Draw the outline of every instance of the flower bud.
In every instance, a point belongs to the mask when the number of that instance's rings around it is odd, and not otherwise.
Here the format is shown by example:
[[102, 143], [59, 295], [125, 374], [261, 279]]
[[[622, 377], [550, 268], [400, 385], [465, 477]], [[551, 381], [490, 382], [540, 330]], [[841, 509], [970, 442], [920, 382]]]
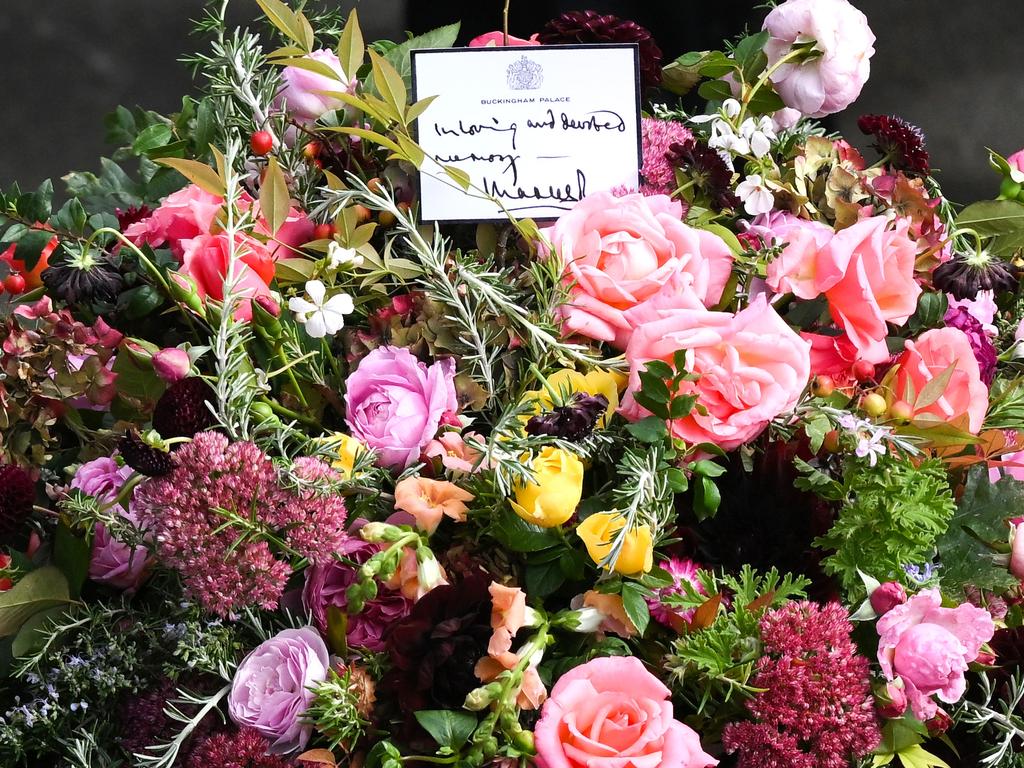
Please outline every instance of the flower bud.
[[467, 695], [463, 706], [470, 711], [480, 711], [486, 708], [498, 698], [501, 694], [501, 685], [497, 683], [492, 683], [475, 689]]
[[261, 330], [271, 341], [279, 338], [283, 330], [280, 320], [281, 309], [279, 304], [271, 296], [261, 295], [254, 298], [252, 302], [252, 320], [255, 326]]
[[947, 713], [940, 709], [935, 716], [925, 722], [929, 735], [934, 738], [943, 735], [953, 724], [952, 718]]
[[417, 550], [417, 578], [422, 594], [425, 594], [436, 587], [447, 583], [443, 572], [437, 560], [429, 549], [421, 548]]
[[591, 607], [585, 607], [575, 611], [565, 613], [559, 622], [565, 629], [580, 633], [592, 633], [597, 631], [602, 623], [604, 616], [597, 608]]
[[882, 584], [870, 594], [870, 603], [872, 608], [879, 616], [883, 615], [893, 608], [907, 601], [907, 594], [902, 584], [890, 581]]
[[180, 380], [188, 376], [191, 370], [191, 361], [187, 352], [179, 348], [171, 347], [159, 351], [153, 356], [152, 361], [154, 370], [161, 379], [170, 384]]
[[168, 277], [168, 283], [171, 295], [174, 300], [186, 306], [200, 316], [205, 317], [205, 308], [201, 297], [198, 292], [196, 283], [190, 276], [177, 272], [169, 272]]
[[365, 541], [370, 543], [391, 542], [397, 541], [403, 534], [402, 530], [388, 523], [378, 522], [370, 522], [360, 528], [359, 533], [360, 537]]
[[908, 702], [902, 680], [889, 681], [884, 688], [876, 694], [877, 708], [879, 715], [884, 718], [893, 719], [902, 717], [906, 710]]

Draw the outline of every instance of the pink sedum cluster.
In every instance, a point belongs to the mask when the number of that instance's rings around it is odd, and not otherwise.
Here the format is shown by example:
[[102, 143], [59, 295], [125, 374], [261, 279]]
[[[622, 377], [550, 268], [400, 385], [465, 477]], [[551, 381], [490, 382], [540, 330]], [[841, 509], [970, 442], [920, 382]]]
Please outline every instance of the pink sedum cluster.
[[995, 630], [993, 619], [987, 611], [965, 602], [953, 609], [942, 607], [941, 593], [936, 589], [927, 589], [910, 598], [906, 603], [894, 607], [877, 621], [879, 637], [878, 659], [882, 672], [888, 680], [901, 680], [914, 715], [921, 720], [931, 719], [940, 711], [933, 697], [950, 704], [958, 702], [966, 690], [965, 674], [969, 663], [977, 658], [983, 644], [991, 639]]
[[670, 195], [677, 187], [674, 167], [667, 157], [672, 144], [684, 142], [692, 137], [691, 131], [679, 122], [646, 117], [641, 120], [642, 167], [641, 172], [644, 182], [640, 191], [646, 195]]
[[208, 610], [223, 616], [254, 604], [266, 609], [275, 609], [291, 570], [290, 563], [275, 554], [266, 538], [239, 524], [225, 524], [230, 520], [221, 510], [254, 520], [259, 528], [280, 535], [288, 546], [315, 563], [330, 557], [345, 541], [346, 508], [342, 497], [317, 491], [316, 481], [336, 479], [336, 474], [319, 459], [297, 459], [293, 472], [306, 482], [301, 490], [285, 487], [275, 463], [252, 442], [231, 443], [221, 433], [202, 432], [175, 453], [177, 468], [168, 476], [147, 481], [136, 492], [135, 500], [145, 524], [154, 532], [161, 560], [182, 574], [188, 592]]

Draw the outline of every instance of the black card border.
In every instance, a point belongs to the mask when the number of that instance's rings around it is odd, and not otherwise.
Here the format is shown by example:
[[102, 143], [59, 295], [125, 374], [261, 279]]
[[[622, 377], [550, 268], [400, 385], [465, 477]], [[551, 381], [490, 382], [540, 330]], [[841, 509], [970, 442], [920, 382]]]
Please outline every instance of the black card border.
[[[411, 82], [412, 86], [412, 103], [419, 101], [415, 59], [417, 55], [427, 55], [437, 53], [476, 53], [507, 52], [513, 48], [521, 49], [524, 53], [530, 49], [537, 50], [625, 49], [632, 49], [634, 62], [634, 88], [636, 111], [637, 139], [637, 162], [638, 176], [643, 163], [642, 146], [642, 94], [639, 49], [639, 45], [635, 43], [589, 43], [528, 46], [498, 46], [431, 48], [414, 49], [410, 53]], [[422, 205], [417, 205], [417, 223], [422, 224], [462, 224], [499, 222], [508, 220], [507, 216], [502, 215], [487, 219], [422, 219]], [[422, 174], [417, 168], [416, 180], [418, 200], [422, 200], [421, 178]], [[413, 125], [413, 137], [418, 143], [419, 124], [418, 119]], [[534, 219], [538, 221], [553, 221], [553, 219]]]

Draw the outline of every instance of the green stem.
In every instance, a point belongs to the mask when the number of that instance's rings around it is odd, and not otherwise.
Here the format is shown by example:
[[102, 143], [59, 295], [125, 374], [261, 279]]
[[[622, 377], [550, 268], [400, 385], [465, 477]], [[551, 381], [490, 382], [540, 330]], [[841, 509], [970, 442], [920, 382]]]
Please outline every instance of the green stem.
[[741, 103], [741, 109], [739, 114], [736, 119], [736, 127], [743, 123], [749, 104], [758, 91], [768, 82], [770, 78], [779, 68], [795, 59], [806, 56], [810, 48], [806, 45], [793, 49], [766, 70], [750, 90], [743, 93]]
[[323, 426], [319, 422], [312, 418], [291, 410], [269, 398], [265, 398], [260, 401], [269, 405], [274, 412], [293, 420], [297, 421], [308, 426], [319, 429]]

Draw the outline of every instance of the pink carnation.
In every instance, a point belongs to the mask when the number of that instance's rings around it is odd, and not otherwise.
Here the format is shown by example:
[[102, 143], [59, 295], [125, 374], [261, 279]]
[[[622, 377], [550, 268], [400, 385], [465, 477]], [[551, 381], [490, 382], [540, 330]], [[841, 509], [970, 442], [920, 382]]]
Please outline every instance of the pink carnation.
[[878, 659], [882, 672], [888, 680], [902, 679], [914, 716], [924, 721], [934, 717], [938, 711], [934, 696], [946, 703], [957, 703], [966, 691], [965, 673], [969, 663], [977, 658], [982, 645], [992, 639], [995, 629], [991, 614], [966, 602], [953, 609], [942, 607], [941, 593], [936, 589], [928, 589], [910, 598], [906, 603], [894, 607], [877, 621], [879, 637]]

